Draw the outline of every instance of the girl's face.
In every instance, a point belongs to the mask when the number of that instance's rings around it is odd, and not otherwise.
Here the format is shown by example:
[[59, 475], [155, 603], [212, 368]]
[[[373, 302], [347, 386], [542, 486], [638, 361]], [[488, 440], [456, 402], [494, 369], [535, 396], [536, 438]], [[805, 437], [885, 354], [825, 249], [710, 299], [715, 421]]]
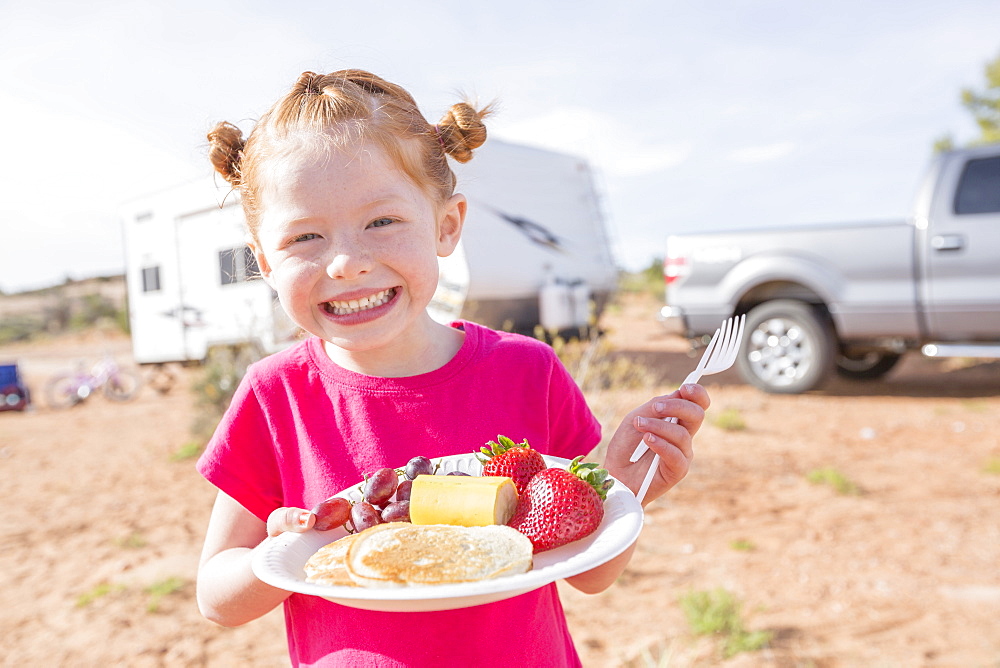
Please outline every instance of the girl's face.
[[262, 207], [256, 243], [251, 243], [264, 278], [276, 291], [284, 309], [300, 327], [326, 341], [328, 354], [337, 362], [349, 368], [374, 375], [409, 375], [423, 371], [420, 362], [440, 352], [445, 340], [452, 349], [454, 341], [425, 312], [438, 283], [438, 256], [450, 255], [458, 243], [466, 208], [465, 198], [457, 194], [440, 206], [407, 178], [377, 146], [365, 143], [345, 151], [332, 150], [327, 158], [306, 150], [304, 156], [283, 158], [269, 173], [262, 195]]

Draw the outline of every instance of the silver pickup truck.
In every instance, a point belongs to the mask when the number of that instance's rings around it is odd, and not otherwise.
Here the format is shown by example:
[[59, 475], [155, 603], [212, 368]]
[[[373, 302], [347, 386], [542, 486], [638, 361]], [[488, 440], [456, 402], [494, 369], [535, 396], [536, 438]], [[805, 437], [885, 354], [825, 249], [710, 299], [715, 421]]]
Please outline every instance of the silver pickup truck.
[[726, 317], [746, 313], [746, 329], [736, 365], [747, 382], [772, 393], [800, 393], [819, 387], [835, 371], [846, 378], [875, 379], [890, 371], [905, 352], [918, 349], [930, 356], [1000, 358], [1000, 144], [942, 153], [934, 159], [921, 185], [909, 220], [808, 226], [668, 236], [665, 260], [666, 304], [659, 317], [670, 332], [688, 337], [696, 346], [704, 343]]

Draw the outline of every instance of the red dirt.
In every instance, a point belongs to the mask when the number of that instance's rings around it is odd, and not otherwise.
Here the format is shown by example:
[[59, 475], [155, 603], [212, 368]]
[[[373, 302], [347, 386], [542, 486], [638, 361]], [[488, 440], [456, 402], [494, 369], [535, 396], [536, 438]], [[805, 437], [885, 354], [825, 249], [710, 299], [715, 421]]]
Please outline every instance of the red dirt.
[[[741, 431], [706, 423], [696, 442], [696, 462], [687, 479], [672, 493], [649, 508], [638, 551], [620, 582], [603, 594], [588, 597], [560, 584], [572, 631], [586, 666], [644, 665], [644, 653], [670, 666], [994, 666], [1000, 664], [1000, 473], [1000, 365], [934, 361], [913, 356], [882, 381], [861, 385], [838, 381], [818, 393], [787, 397], [766, 395], [744, 384], [733, 371], [703, 380], [714, 399], [709, 421], [728, 411], [746, 422]], [[100, 396], [66, 412], [49, 409], [40, 395], [46, 377], [83, 359], [93, 361], [107, 350], [127, 361], [130, 343], [120, 335], [98, 332], [0, 348], [0, 360], [18, 360], [35, 394], [35, 408], [24, 413], [0, 413], [0, 490], [8, 508], [8, 528], [0, 539], [2, 665], [271, 666], [288, 663], [280, 611], [238, 629], [220, 629], [199, 616], [193, 597], [196, 565], [214, 490], [193, 471], [193, 459], [174, 459], [188, 441], [196, 407], [190, 385], [198, 370], [183, 370], [184, 382], [164, 397], [146, 387], [134, 401], [116, 404]], [[695, 364], [682, 341], [664, 336], [653, 321], [654, 302], [633, 298], [607, 314], [604, 323], [614, 350], [653, 372], [654, 388], [588, 394], [608, 431], [628, 408], [677, 384]], [[685, 592], [724, 588], [741, 600], [745, 628], [773, 633], [767, 648], [722, 661], [717, 638], [694, 637], [677, 602]], [[848, 496], [806, 479], [811, 470], [834, 468], [859, 488]]]

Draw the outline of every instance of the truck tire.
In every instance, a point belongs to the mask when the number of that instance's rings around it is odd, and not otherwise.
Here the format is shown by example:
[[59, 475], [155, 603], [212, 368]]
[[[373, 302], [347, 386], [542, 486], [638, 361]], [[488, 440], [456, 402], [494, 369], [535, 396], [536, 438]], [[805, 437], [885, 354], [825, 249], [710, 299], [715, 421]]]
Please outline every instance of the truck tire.
[[836, 340], [829, 320], [821, 310], [809, 304], [795, 300], [774, 300], [760, 304], [749, 311], [737, 365], [745, 380], [765, 392], [779, 394], [796, 394], [806, 392], [819, 386], [832, 372], [837, 352]]
[[895, 367], [901, 358], [901, 354], [884, 351], [869, 351], [861, 354], [842, 354], [837, 357], [836, 364], [836, 371], [842, 377], [852, 380], [874, 380], [882, 377]]

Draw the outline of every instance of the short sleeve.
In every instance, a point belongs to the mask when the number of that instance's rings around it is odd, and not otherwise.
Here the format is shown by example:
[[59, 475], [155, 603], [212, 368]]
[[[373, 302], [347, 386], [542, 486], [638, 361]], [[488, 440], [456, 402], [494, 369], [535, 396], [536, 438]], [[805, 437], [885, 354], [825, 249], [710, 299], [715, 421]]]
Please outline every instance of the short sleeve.
[[587, 404], [584, 394], [553, 351], [551, 368], [548, 400], [551, 429], [551, 441], [550, 454], [570, 459], [582, 455], [588, 455], [601, 441], [601, 425]]
[[266, 417], [253, 387], [252, 380], [249, 373], [239, 385], [230, 405], [203, 453], [197, 463], [197, 469], [208, 481], [233, 498], [261, 520], [265, 521], [272, 510], [283, 505], [282, 485], [273, 443]]

